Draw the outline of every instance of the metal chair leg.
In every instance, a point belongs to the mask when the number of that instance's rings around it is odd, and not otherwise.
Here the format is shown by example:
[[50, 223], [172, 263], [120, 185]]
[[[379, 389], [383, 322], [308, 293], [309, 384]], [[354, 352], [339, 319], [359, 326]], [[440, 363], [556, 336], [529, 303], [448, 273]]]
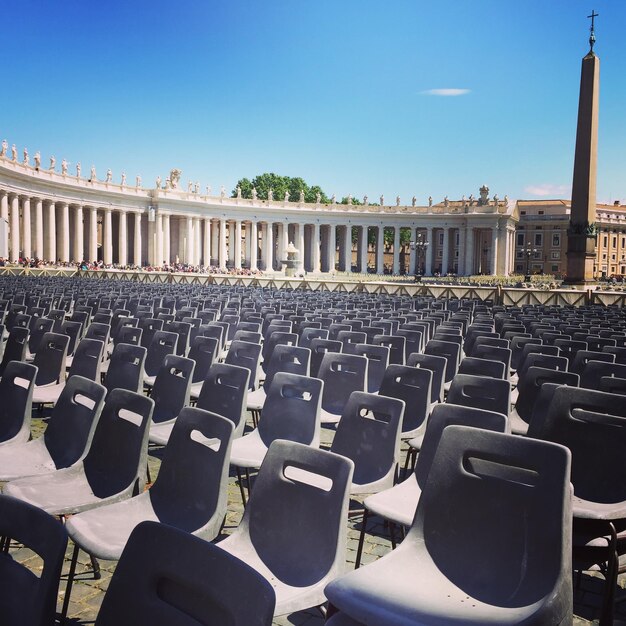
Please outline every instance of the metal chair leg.
[[70, 564], [70, 570], [69, 570], [64, 599], [62, 609], [60, 622], [61, 626], [64, 626], [66, 621], [70, 598], [75, 572], [79, 551], [79, 546], [75, 543]]
[[245, 491], [243, 486], [241, 472], [238, 466], [236, 470], [239, 487], [243, 505], [245, 508], [246, 504], [246, 500]]
[[360, 565], [364, 543], [365, 532], [368, 516], [368, 510], [364, 509], [361, 528], [356, 558], [355, 561], [355, 569], [359, 569]]

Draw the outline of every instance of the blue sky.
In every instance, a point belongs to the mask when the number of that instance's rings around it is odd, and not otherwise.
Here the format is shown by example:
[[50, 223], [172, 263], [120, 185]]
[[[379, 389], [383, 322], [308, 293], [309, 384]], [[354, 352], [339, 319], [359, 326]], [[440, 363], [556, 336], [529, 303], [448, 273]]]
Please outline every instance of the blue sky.
[[[24, 0], [2, 4], [4, 85], [0, 102], [0, 136], [33, 154], [39, 149], [46, 165], [50, 154], [81, 164], [84, 173], [94, 164], [101, 178], [110, 166], [117, 181], [124, 170], [130, 182], [139, 173], [147, 187], [175, 166], [183, 171], [182, 179], [231, 190], [238, 178], [268, 171], [301, 177], [332, 195], [394, 199], [398, 193], [407, 204], [415, 193], [419, 203], [477, 193], [483, 182], [502, 198], [570, 197], [581, 59], [588, 52], [588, 13], [596, 9], [596, 51], [601, 60], [598, 200], [626, 202], [626, 117], [623, 106], [626, 101], [626, 2], [615, 0], [440, 0], [433, 2], [402, 0], [221, 0], [134, 0], [101, 2]], [[462, 90], [461, 95], [430, 95], [429, 90]]]

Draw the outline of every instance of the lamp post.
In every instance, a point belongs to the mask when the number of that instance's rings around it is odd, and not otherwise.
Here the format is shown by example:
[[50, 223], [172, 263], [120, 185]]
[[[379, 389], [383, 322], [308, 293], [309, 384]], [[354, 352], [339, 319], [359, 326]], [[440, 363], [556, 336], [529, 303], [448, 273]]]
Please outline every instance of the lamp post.
[[416, 241], [410, 241], [409, 245], [411, 250], [415, 250], [417, 255], [417, 273], [415, 277], [417, 282], [419, 281], [419, 277], [423, 275], [424, 273], [423, 261], [425, 257], [426, 251], [429, 245], [429, 242], [424, 240], [422, 235], [420, 232], [417, 236]]
[[529, 244], [528, 243], [526, 247], [523, 251], [526, 257], [526, 268], [525, 279], [524, 277], [525, 282], [530, 282], [530, 261], [531, 257], [535, 256], [539, 250], [535, 247]]

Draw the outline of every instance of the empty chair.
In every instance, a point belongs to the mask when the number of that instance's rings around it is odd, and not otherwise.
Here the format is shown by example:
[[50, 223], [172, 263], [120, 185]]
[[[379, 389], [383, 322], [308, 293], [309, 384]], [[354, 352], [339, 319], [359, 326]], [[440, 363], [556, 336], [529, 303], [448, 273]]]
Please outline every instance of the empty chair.
[[1, 363], [0, 364], [0, 376], [2, 376], [8, 365], [11, 361], [23, 362], [25, 358], [27, 346], [28, 335], [29, 333], [28, 328], [20, 327], [15, 327], [10, 333], [5, 345]]
[[568, 358], [571, 364], [577, 352], [581, 350], [587, 350], [588, 348], [587, 343], [583, 341], [578, 341], [563, 339], [556, 339], [554, 345], [560, 349], [559, 355]]
[[510, 349], [489, 345], [482, 344], [480, 345], [474, 345], [474, 346], [471, 356], [478, 358], [504, 363], [504, 377], [508, 380], [510, 367], [512, 353]]
[[96, 619], [96, 626], [115, 626], [146, 623], [152, 626], [192, 626], [214, 623], [216, 616], [231, 626], [271, 626], [275, 604], [275, 594], [270, 584], [257, 572], [242, 561], [210, 543], [181, 530], [148, 520], [138, 525], [132, 533], [113, 575]]
[[419, 368], [408, 366], [389, 364], [380, 387], [379, 395], [395, 398], [403, 401], [405, 405], [401, 427], [401, 437], [405, 439], [420, 436], [425, 429], [431, 406], [431, 388], [433, 376], [432, 371], [426, 368]]
[[0, 480], [6, 481], [23, 476], [31, 476], [48, 473], [58, 469], [68, 467], [81, 459], [89, 448], [102, 408], [106, 390], [101, 385], [78, 376], [73, 376], [66, 384], [53, 410], [46, 429], [41, 437], [30, 441], [10, 443], [0, 446]]
[[262, 349], [262, 362], [261, 364], [265, 373], [268, 362], [270, 362], [272, 353], [276, 345], [289, 345], [298, 346], [298, 337], [296, 333], [278, 331], [273, 333], [268, 337], [265, 338]]
[[421, 353], [423, 348], [423, 333], [419, 331], [401, 328], [396, 331], [396, 335], [405, 337], [405, 357], [403, 362], [406, 362], [411, 353]]
[[107, 324], [92, 322], [87, 328], [85, 333], [85, 337], [102, 341], [106, 346], [108, 343], [111, 336], [111, 327]]
[[397, 335], [376, 335], [373, 340], [373, 345], [382, 345], [390, 348], [390, 353], [389, 360], [390, 364], [405, 364], [405, 353], [406, 337]]
[[[473, 623], [478, 624], [562, 624], [571, 621], [572, 607], [570, 453], [562, 446], [464, 426], [448, 426], [443, 432], [408, 535], [396, 550], [371, 564], [331, 582], [326, 589], [328, 600], [341, 612], [328, 621], [329, 626], [350, 623], [384, 626], [391, 624]], [[343, 621], [341, 613], [356, 622]], [[475, 564], [483, 564], [477, 571]]]
[[[99, 559], [118, 560], [134, 528], [143, 521], [158, 521], [196, 535], [210, 541], [218, 535], [226, 513], [229, 458], [234, 426], [227, 418], [195, 408], [186, 407], [181, 412], [172, 430], [157, 478], [150, 489], [132, 498], [126, 499], [73, 516], [65, 526], [75, 545], [69, 572], [73, 574], [80, 548]], [[67, 605], [72, 583], [70, 575], [65, 601]]]
[[389, 349], [387, 346], [375, 345], [363, 343], [356, 346], [355, 350], [355, 354], [367, 357], [367, 380], [366, 391], [369, 393], [377, 393], [379, 389], [389, 362]]
[[447, 362], [444, 378], [444, 389], [447, 389], [457, 372], [460, 360], [460, 352], [461, 348], [458, 344], [451, 342], [432, 339], [427, 344], [424, 351], [425, 354], [443, 357]]
[[457, 374], [452, 382], [447, 398], [448, 403], [483, 409], [508, 415], [510, 407], [510, 383], [504, 380], [500, 380], [483, 376], [475, 376], [464, 374]]
[[191, 331], [191, 324], [180, 321], [170, 321], [165, 327], [165, 331], [176, 333], [178, 336], [178, 341], [176, 347], [175, 354], [179, 356], [186, 356], [189, 348], [189, 342]]
[[244, 367], [250, 371], [250, 377], [248, 385], [249, 390], [255, 390], [258, 386], [258, 371], [262, 347], [261, 345], [243, 341], [237, 341], [233, 340], [226, 356], [225, 364], [236, 365], [240, 367]]
[[488, 336], [478, 336], [475, 340], [474, 345], [474, 349], [481, 345], [491, 345], [491, 346], [509, 349], [510, 347], [510, 343], [508, 339], [499, 338]]
[[150, 345], [155, 332], [163, 330], [163, 320], [148, 317], [139, 320], [139, 327], [142, 331], [141, 345], [147, 349]]
[[369, 513], [380, 516], [393, 524], [409, 528], [412, 524], [419, 499], [426, 483], [432, 462], [444, 428], [450, 425], [464, 425], [502, 432], [508, 432], [506, 417], [499, 413], [449, 404], [440, 404], [434, 408], [420, 445], [421, 450], [412, 473], [408, 478], [395, 486], [368, 497], [364, 501], [364, 512], [355, 564], [355, 568], [359, 568]]
[[144, 382], [149, 385], [153, 384], [157, 374], [161, 367], [166, 356], [175, 353], [178, 339], [178, 334], [166, 331], [156, 331], [146, 353]]
[[590, 350], [578, 350], [569, 364], [568, 370], [577, 374], [581, 375], [589, 361], [603, 361], [609, 363], [615, 363], [615, 356], [609, 353], [592, 351]]
[[116, 335], [113, 339], [113, 347], [119, 343], [123, 343], [135, 345], [141, 345], [141, 341], [143, 330], [136, 326], [120, 325]]
[[315, 338], [310, 341], [311, 354], [310, 375], [314, 377], [318, 376], [320, 367], [323, 359], [327, 352], [340, 353], [343, 345], [339, 341], [319, 338]]
[[511, 363], [511, 368], [514, 372], [517, 370], [521, 362], [525, 356], [523, 349], [526, 344], [537, 345], [541, 345], [541, 340], [537, 338], [520, 336], [512, 338], [510, 345], [510, 348], [512, 352]]
[[[68, 357], [73, 355], [76, 347], [83, 334], [83, 325], [79, 322], [69, 320], [62, 323], [60, 333], [68, 336], [70, 340], [69, 342], [67, 351]], [[71, 364], [66, 360], [66, 366]]]
[[[0, 534], [4, 539], [7, 549], [0, 554], [0, 612], [3, 624], [27, 626], [47, 626], [55, 623], [58, 588], [67, 544], [67, 534], [63, 524], [38, 508], [15, 498], [5, 495], [0, 495]], [[8, 548], [12, 539], [20, 544], [20, 550], [31, 550], [43, 565], [33, 571], [25, 564], [20, 563], [21, 558], [13, 558]]]
[[482, 358], [470, 357], [464, 357], [459, 366], [458, 373], [474, 375], [480, 375], [500, 379], [504, 379], [506, 375], [505, 364], [500, 361], [494, 361]]
[[324, 388], [321, 407], [321, 423], [337, 423], [350, 396], [353, 391], [364, 391], [367, 379], [367, 358], [359, 355], [350, 355], [327, 352], [324, 356], [317, 376], [324, 381]]
[[199, 394], [205, 378], [212, 364], [215, 362], [218, 351], [218, 340], [214, 338], [202, 336], [199, 335], [193, 340], [190, 348], [188, 357], [195, 362], [195, 366], [190, 391], [190, 397], [196, 399]]
[[347, 526], [348, 502], [353, 466], [350, 460], [329, 452], [287, 441], [275, 441], [270, 447], [258, 475], [241, 523], [231, 536], [218, 543], [219, 547], [244, 560], [268, 579], [276, 593], [275, 615], [281, 615], [320, 605], [325, 601], [323, 590], [327, 583], [343, 571], [347, 546]]
[[602, 349], [603, 352], [609, 353], [615, 355], [615, 363], [622, 364], [626, 365], [626, 347], [613, 347], [607, 346]]
[[587, 363], [581, 374], [580, 385], [583, 388], [616, 393], [623, 393], [626, 385], [626, 365], [619, 364], [608, 362], [591, 360]]
[[[121, 389], [115, 389], [108, 396], [101, 416], [97, 423], [91, 444], [85, 457], [69, 467], [38, 476], [27, 477], [15, 480], [4, 486], [5, 493], [18, 497], [35, 505], [54, 515], [69, 515], [124, 499], [143, 492], [145, 484], [147, 461], [147, 434], [154, 403], [150, 398]], [[71, 381], [79, 380], [78, 376]]]
[[38, 372], [36, 380], [36, 386], [51, 385], [60, 382], [65, 372], [65, 362], [67, 354], [69, 339], [67, 335], [49, 332], [43, 335], [36, 355], [32, 363], [38, 368]]
[[104, 384], [108, 392], [118, 388], [126, 389], [133, 392], [140, 393], [143, 388], [143, 373], [147, 350], [142, 346], [121, 343], [115, 346], [109, 362], [110, 364], [106, 374]]
[[420, 367], [431, 370], [433, 374], [431, 385], [431, 410], [435, 403], [444, 401], [444, 385], [445, 373], [447, 365], [447, 359], [443, 357], [434, 355], [412, 353], [407, 361], [407, 365], [420, 368]]
[[28, 340], [28, 353], [27, 358], [32, 359], [38, 348], [42, 338], [46, 332], [53, 332], [54, 320], [43, 317], [39, 317], [35, 318], [32, 318], [29, 327], [30, 334]]
[[366, 339], [365, 333], [354, 331], [349, 331], [345, 330], [339, 332], [336, 339], [342, 343], [342, 353], [347, 354], [357, 354], [356, 349], [357, 345], [365, 343]]
[[331, 451], [353, 460], [354, 470], [350, 490], [351, 494], [374, 493], [392, 487], [397, 473], [397, 466], [400, 449], [400, 434], [405, 406], [405, 402], [395, 397], [389, 397], [361, 392], [353, 392], [346, 403], [331, 446]]
[[242, 330], [237, 330], [233, 336], [233, 340], [246, 341], [253, 343], [261, 344], [262, 339], [262, 335], [258, 332], [253, 332]]
[[11, 361], [7, 366], [0, 382], [0, 445], [27, 442], [30, 436], [30, 430], [32, 403], [32, 396], [38, 369], [33, 365], [17, 361]]
[[[97, 382], [100, 382], [100, 370], [104, 348], [103, 342], [93, 339], [83, 338], [76, 349], [74, 358], [67, 377], [68, 380], [72, 377], [77, 375]], [[66, 384], [65, 380], [55, 384], [40, 386], [36, 387], [33, 396], [33, 403], [38, 404], [55, 404]]]

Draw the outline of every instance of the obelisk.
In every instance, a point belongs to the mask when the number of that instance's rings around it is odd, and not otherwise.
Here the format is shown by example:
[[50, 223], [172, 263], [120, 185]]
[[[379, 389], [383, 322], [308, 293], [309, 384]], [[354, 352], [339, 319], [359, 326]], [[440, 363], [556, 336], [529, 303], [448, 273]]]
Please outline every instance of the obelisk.
[[592, 50], [595, 42], [594, 21], [598, 14], [592, 11], [589, 43], [591, 48], [582, 61], [582, 65], [572, 193], [570, 221], [568, 231], [567, 264], [566, 282], [572, 284], [586, 284], [594, 281], [594, 263], [596, 255], [596, 193], [599, 81], [599, 59]]

